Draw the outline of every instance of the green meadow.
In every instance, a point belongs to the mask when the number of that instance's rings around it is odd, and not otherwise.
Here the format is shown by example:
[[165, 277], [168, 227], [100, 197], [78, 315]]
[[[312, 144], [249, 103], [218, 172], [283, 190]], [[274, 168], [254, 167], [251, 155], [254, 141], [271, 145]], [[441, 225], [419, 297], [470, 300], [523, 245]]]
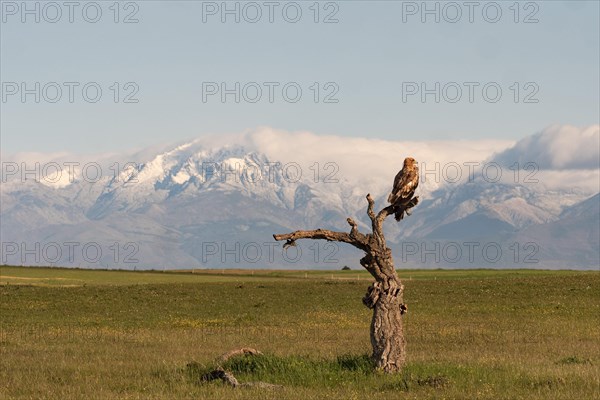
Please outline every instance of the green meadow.
[[[600, 391], [600, 272], [511, 270], [398, 270], [405, 285], [405, 300], [409, 308], [405, 321], [409, 363], [400, 375], [383, 375], [373, 370], [368, 355], [370, 351], [369, 328], [371, 313], [360, 302], [371, 280], [365, 271], [328, 271], [206, 270], [161, 272], [147, 271], [112, 271], [1, 266], [0, 271], [0, 399], [448, 399], [599, 399]], [[264, 355], [232, 358], [222, 365], [241, 382], [260, 381], [281, 385], [275, 388], [232, 388], [218, 381], [202, 382], [200, 376], [216, 367], [219, 355], [243, 347], [254, 347]]]

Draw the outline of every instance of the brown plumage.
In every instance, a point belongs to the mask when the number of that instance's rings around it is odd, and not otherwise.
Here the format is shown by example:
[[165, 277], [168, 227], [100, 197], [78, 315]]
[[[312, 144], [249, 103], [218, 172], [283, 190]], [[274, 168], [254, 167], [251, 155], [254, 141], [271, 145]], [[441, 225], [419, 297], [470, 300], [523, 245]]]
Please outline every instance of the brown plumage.
[[409, 210], [418, 203], [418, 197], [414, 197], [415, 191], [417, 189], [419, 181], [419, 172], [417, 162], [412, 158], [409, 157], [404, 160], [403, 168], [398, 173], [395, 178], [392, 191], [388, 197], [388, 202], [394, 206], [395, 219], [399, 221], [404, 218], [404, 214], [410, 215]]

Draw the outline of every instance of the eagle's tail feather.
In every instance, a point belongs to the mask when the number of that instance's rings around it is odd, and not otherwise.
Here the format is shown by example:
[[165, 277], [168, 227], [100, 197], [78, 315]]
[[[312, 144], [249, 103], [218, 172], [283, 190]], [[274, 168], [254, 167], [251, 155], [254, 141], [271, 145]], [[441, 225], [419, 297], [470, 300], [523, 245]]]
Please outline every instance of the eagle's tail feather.
[[418, 204], [419, 200], [418, 196], [411, 198], [407, 203], [398, 205], [396, 208], [395, 213], [395, 221], [399, 221], [403, 219], [405, 214], [408, 216], [412, 215], [411, 214], [410, 210], [415, 206]]

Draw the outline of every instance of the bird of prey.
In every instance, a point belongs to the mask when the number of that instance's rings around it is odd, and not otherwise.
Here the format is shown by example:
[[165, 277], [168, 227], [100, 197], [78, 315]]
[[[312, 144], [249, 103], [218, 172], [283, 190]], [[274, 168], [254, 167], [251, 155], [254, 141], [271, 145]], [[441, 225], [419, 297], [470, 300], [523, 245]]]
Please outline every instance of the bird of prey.
[[409, 157], [404, 160], [403, 167], [395, 177], [392, 191], [388, 197], [388, 201], [394, 208], [395, 218], [397, 222], [404, 218], [404, 214], [410, 215], [409, 210], [418, 203], [418, 197], [414, 197], [419, 181], [419, 175], [418, 166], [416, 162], [413, 158]]

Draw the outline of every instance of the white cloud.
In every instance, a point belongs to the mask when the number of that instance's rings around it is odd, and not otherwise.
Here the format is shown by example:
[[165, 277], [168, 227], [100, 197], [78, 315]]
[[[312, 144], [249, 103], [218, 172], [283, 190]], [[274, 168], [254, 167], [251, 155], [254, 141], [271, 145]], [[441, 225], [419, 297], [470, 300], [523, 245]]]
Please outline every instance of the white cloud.
[[361, 190], [375, 192], [385, 190], [390, 186], [394, 176], [401, 168], [405, 157], [411, 156], [419, 162], [423, 173], [425, 169], [433, 171], [425, 187], [430, 190], [437, 188], [442, 181], [433, 179], [436, 174], [441, 175], [444, 166], [450, 163], [457, 163], [463, 168], [466, 176], [467, 169], [463, 164], [467, 162], [480, 162], [489, 157], [495, 152], [501, 151], [513, 145], [515, 141], [497, 140], [415, 141], [392, 141], [363, 138], [352, 138], [337, 136], [323, 136], [304, 131], [296, 132], [281, 131], [268, 128], [261, 128], [244, 134], [245, 145], [265, 154], [271, 159], [284, 162], [296, 162], [307, 168], [318, 162], [323, 173], [330, 172], [322, 170], [326, 162], [334, 162], [339, 168], [338, 176], [361, 187]]
[[533, 162], [541, 169], [561, 170], [568, 169], [598, 169], [600, 165], [600, 124], [581, 128], [568, 125], [553, 125], [531, 136], [525, 138], [516, 143], [515, 146], [497, 155], [493, 158], [504, 165], [510, 165], [518, 162], [522, 165], [528, 162]]
[[[481, 167], [487, 161], [499, 162], [503, 167], [502, 183], [514, 182], [514, 171], [508, 168], [517, 161], [523, 169], [526, 162], [534, 162], [539, 169], [532, 178], [537, 179], [533, 187], [553, 189], [571, 189], [594, 193], [598, 192], [599, 178], [599, 125], [583, 128], [569, 126], [551, 126], [541, 132], [518, 141], [496, 140], [393, 141], [376, 139], [321, 135], [305, 131], [286, 131], [263, 127], [236, 134], [203, 136], [189, 141], [181, 147], [177, 157], [188, 157], [203, 150], [237, 146], [266, 155], [272, 161], [300, 164], [305, 179], [313, 179], [317, 169], [320, 181], [330, 176], [349, 183], [354, 189], [365, 193], [382, 194], [388, 190], [405, 157], [411, 156], [418, 160], [421, 169], [421, 191], [428, 192], [450, 182], [445, 178], [453, 177], [458, 165], [463, 183], [469, 176], [469, 163], [480, 163], [474, 170], [475, 176], [481, 176]], [[88, 155], [23, 153], [3, 158], [3, 162], [13, 162], [40, 163], [73, 161], [81, 163], [99, 163], [105, 176], [113, 174], [115, 168], [123, 169], [128, 162], [149, 163], [159, 154], [175, 149], [186, 142], [158, 145], [120, 155], [114, 154]], [[527, 176], [528, 171], [521, 170], [518, 183]]]

